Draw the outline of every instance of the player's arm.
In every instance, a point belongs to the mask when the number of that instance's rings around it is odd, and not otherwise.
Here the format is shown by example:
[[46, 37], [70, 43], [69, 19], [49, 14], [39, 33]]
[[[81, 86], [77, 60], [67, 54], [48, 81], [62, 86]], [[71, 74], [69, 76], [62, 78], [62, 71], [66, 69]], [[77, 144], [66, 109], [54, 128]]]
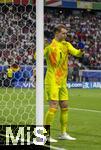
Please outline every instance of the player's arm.
[[69, 53], [73, 55], [74, 56], [78, 57], [82, 57], [84, 53], [82, 50], [74, 48], [72, 45], [72, 43], [71, 45], [68, 41], [67, 44], [67, 45]]
[[47, 55], [49, 50], [49, 46], [46, 46], [44, 49], [44, 55], [46, 58], [46, 54]]

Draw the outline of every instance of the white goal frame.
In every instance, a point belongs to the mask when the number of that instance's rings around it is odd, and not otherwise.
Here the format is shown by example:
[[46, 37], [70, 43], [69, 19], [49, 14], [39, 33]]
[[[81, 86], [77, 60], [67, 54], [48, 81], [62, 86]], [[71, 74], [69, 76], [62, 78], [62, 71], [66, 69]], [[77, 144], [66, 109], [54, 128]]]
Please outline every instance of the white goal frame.
[[44, 47], [44, 0], [36, 0], [36, 125], [43, 125], [44, 111], [44, 99], [43, 101], [44, 97], [44, 60], [43, 55], [44, 55], [43, 51]]

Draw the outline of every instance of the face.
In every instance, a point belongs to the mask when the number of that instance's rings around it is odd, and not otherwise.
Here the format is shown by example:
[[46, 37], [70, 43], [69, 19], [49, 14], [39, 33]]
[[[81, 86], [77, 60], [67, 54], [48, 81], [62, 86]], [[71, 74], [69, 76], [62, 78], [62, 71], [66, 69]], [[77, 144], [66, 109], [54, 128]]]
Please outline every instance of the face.
[[63, 28], [62, 27], [61, 31], [56, 34], [57, 37], [59, 41], [65, 40], [67, 36], [67, 30]]

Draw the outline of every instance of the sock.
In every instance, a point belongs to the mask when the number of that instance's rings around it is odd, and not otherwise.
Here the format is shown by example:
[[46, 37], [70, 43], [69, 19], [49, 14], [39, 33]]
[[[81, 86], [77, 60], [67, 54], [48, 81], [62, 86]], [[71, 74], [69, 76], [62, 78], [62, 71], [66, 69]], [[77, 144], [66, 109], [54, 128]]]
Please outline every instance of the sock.
[[61, 111], [60, 119], [61, 127], [61, 133], [65, 133], [67, 130], [68, 116], [68, 109], [66, 108], [62, 108]]
[[[54, 119], [55, 114], [57, 109], [53, 108], [50, 108], [46, 114], [45, 119], [45, 124], [47, 125], [51, 125]], [[48, 133], [47, 134], [50, 132], [48, 131], [47, 130]]]

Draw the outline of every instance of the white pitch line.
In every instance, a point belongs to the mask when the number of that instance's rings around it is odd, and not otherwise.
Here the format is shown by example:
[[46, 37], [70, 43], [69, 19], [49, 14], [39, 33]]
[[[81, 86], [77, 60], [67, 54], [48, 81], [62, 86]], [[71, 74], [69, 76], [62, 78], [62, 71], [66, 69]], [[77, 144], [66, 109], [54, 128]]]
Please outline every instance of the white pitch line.
[[79, 111], [91, 112], [96, 113], [101, 113], [101, 111], [95, 110], [86, 109], [76, 108], [70, 108], [68, 109]]
[[50, 145], [44, 145], [44, 147], [50, 148], [52, 150], [66, 150], [66, 149], [58, 147], [57, 147]]

